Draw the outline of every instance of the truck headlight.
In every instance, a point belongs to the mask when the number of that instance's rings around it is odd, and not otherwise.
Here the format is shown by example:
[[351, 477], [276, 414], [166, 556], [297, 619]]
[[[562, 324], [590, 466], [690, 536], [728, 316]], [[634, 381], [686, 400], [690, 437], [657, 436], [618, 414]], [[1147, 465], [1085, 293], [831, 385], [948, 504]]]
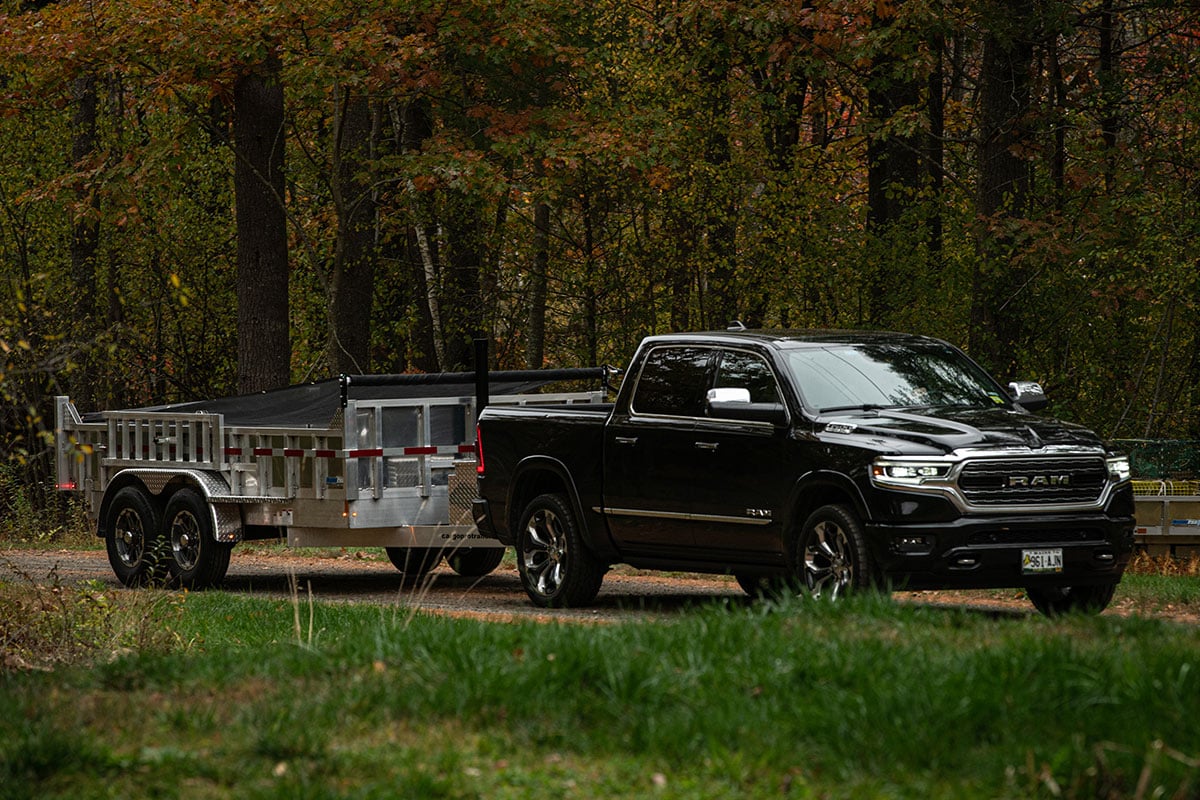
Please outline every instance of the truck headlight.
[[1113, 483], [1121, 483], [1130, 479], [1132, 474], [1130, 460], [1128, 456], [1114, 456], [1106, 459], [1109, 478]]
[[871, 475], [874, 482], [882, 485], [905, 486], [918, 486], [927, 482], [942, 482], [950, 475], [951, 465], [943, 462], [897, 461], [878, 459], [872, 465]]

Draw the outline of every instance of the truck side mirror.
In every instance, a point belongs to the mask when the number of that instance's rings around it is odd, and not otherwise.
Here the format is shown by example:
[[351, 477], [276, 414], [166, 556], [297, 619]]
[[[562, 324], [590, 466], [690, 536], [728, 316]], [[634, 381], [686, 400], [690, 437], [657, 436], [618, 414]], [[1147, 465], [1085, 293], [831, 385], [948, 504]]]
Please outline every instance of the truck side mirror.
[[711, 418], [740, 421], [765, 422], [779, 426], [786, 424], [787, 414], [785, 406], [780, 403], [752, 403], [749, 389], [730, 387], [709, 389], [707, 396], [707, 405], [708, 413]]
[[1008, 384], [1011, 399], [1028, 411], [1036, 411], [1046, 408], [1050, 402], [1040, 383], [1028, 381], [1016, 381]]

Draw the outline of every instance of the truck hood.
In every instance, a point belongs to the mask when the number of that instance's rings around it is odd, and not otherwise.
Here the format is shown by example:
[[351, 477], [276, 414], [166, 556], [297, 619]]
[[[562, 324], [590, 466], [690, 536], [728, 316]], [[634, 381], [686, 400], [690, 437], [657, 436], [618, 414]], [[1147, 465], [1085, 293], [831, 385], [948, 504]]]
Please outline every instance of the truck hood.
[[1077, 447], [1087, 449], [1104, 447], [1101, 440], [1091, 431], [1081, 426], [1006, 408], [985, 409], [975, 408], [930, 408], [926, 409], [884, 409], [852, 412], [823, 417], [820, 422], [825, 432], [855, 438], [868, 437], [873, 447], [890, 447], [902, 452], [928, 452], [927, 448], [940, 453], [948, 453], [961, 449], [988, 448], [1014, 448]]

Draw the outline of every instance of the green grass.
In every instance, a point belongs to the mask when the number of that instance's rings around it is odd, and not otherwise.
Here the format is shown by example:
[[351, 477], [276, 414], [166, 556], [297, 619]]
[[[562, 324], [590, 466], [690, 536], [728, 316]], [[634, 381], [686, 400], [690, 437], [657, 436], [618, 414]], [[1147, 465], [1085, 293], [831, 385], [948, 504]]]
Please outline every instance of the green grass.
[[0, 679], [0, 797], [515, 797], [1050, 797], [1195, 796], [1200, 745], [1200, 630], [1141, 618], [995, 618], [963, 610], [914, 607], [868, 596], [836, 605], [817, 603], [702, 608], [669, 622], [631, 622], [612, 625], [494, 624], [416, 614], [402, 608], [319, 603], [309, 606], [213, 593], [178, 595], [172, 603], [130, 608], [129, 613], [154, 616], [171, 636], [146, 639], [145, 646], [46, 672], [13, 672]]

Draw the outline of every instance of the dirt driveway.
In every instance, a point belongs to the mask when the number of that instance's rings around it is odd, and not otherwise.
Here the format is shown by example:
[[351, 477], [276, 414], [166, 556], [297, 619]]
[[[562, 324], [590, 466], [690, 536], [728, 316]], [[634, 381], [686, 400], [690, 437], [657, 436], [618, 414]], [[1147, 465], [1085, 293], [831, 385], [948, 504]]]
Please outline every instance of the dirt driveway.
[[[490, 575], [479, 578], [463, 578], [443, 564], [417, 585], [407, 585], [385, 556], [367, 551], [330, 552], [317, 556], [235, 549], [222, 590], [266, 597], [291, 597], [294, 585], [301, 596], [326, 601], [370, 602], [418, 607], [432, 612], [508, 621], [516, 619], [599, 620], [628, 618], [635, 615], [668, 616], [688, 607], [722, 598], [737, 603], [749, 602], [732, 578], [705, 576], [669, 577], [639, 574], [623, 568], [610, 573], [593, 608], [546, 611], [533, 607], [523, 591], [515, 567], [505, 564]], [[93, 580], [115, 588], [120, 586], [103, 551], [2, 549], [0, 553], [0, 581], [22, 577], [41, 582], [52, 581], [55, 574], [64, 585]]]
[[[573, 621], [611, 621], [635, 618], [668, 618], [696, 605], [718, 601], [747, 605], [750, 601], [730, 576], [664, 575], [617, 567], [607, 575], [596, 603], [590, 608], [546, 611], [532, 606], [524, 593], [515, 568], [506, 563], [490, 575], [480, 578], [463, 578], [442, 565], [417, 586], [406, 585], [381, 552], [360, 550], [320, 551], [321, 555], [243, 546], [235, 549], [223, 590], [265, 597], [291, 597], [294, 585], [301, 596], [323, 601], [368, 602], [419, 608], [435, 613], [503, 621], [522, 619]], [[0, 580], [28, 579], [43, 583], [53, 580], [55, 574], [64, 585], [93, 580], [116, 589], [119, 585], [102, 550], [37, 550], [0, 548]], [[1025, 616], [1035, 612], [1019, 590], [1000, 592], [895, 592], [897, 600], [931, 605], [968, 607], [990, 615]], [[1138, 609], [1120, 598], [1105, 614], [1170, 616], [1184, 622], [1199, 623], [1194, 614], [1179, 615]]]

